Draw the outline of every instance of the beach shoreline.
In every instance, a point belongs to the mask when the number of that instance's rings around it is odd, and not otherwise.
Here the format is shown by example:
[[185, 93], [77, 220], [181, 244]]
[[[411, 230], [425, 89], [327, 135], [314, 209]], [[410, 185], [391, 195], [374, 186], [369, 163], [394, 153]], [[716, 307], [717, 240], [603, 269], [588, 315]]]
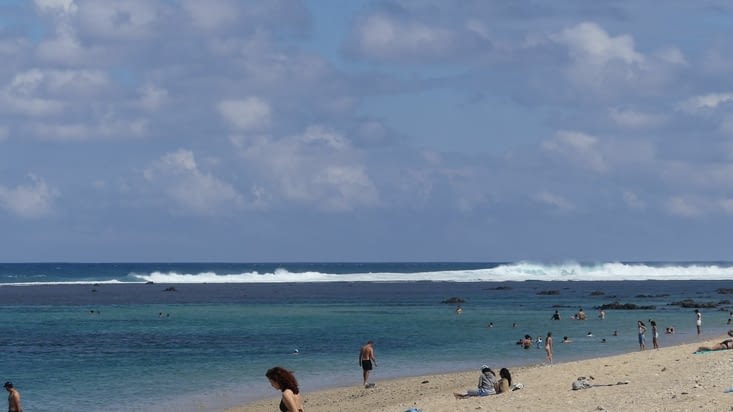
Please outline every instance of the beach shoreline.
[[[571, 410], [585, 411], [596, 410], [633, 410], [672, 411], [699, 410], [714, 411], [731, 410], [733, 394], [724, 392], [730, 387], [730, 368], [733, 364], [732, 351], [718, 351], [701, 354], [693, 354], [699, 346], [720, 342], [727, 337], [722, 336], [715, 338], [708, 337], [697, 342], [603, 357], [552, 364], [537, 364], [510, 369], [515, 383], [523, 383], [523, 389], [504, 394], [458, 400], [451, 393], [475, 387], [480, 371], [476, 370], [456, 373], [444, 373], [386, 380], [377, 380], [374, 388], [366, 389], [359, 386], [333, 388], [303, 394], [306, 411], [333, 412], [347, 410], [397, 412], [403, 412], [411, 408], [421, 408], [423, 412], [444, 411], [473, 411], [480, 409], [520, 408], [524, 411]], [[279, 398], [273, 390], [273, 397], [248, 404], [226, 409], [226, 412], [261, 412], [277, 410]], [[591, 387], [583, 390], [572, 390], [572, 383], [580, 376], [587, 377]], [[503, 364], [488, 365], [497, 372]]]

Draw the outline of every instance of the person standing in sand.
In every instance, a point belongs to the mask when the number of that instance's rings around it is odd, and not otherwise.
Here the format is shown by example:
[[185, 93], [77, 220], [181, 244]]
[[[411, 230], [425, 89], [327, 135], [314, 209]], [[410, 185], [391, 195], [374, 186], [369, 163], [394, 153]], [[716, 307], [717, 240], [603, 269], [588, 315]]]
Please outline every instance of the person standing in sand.
[[695, 309], [696, 319], [696, 325], [697, 335], [700, 335], [701, 333], [702, 320], [702, 316], [701, 312], [697, 309]]
[[645, 350], [645, 338], [646, 328], [644, 323], [640, 320], [637, 321], [638, 331], [638, 340], [640, 348], [640, 350]]
[[365, 387], [369, 387], [374, 385], [368, 383], [369, 374], [372, 369], [377, 366], [376, 359], [374, 353], [373, 345], [375, 344], [370, 340], [361, 348], [359, 356], [359, 364], [362, 368], [363, 372], [363, 383]]
[[650, 323], [652, 327], [652, 331], [653, 347], [655, 349], [659, 349], [658, 337], [659, 337], [656, 323], [654, 320], [650, 320]]
[[15, 389], [13, 383], [8, 381], [9, 382], [5, 382], [4, 387], [9, 393], [8, 400], [8, 412], [23, 412], [20, 401], [20, 395], [17, 389]]
[[266, 375], [272, 387], [282, 392], [282, 397], [279, 406], [279, 410], [282, 412], [304, 412], [304, 406], [301, 398], [297, 381], [293, 373], [281, 367], [277, 366], [267, 370]]
[[553, 346], [552, 333], [548, 331], [545, 341], [546, 361], [550, 364], [552, 364], [553, 348]]

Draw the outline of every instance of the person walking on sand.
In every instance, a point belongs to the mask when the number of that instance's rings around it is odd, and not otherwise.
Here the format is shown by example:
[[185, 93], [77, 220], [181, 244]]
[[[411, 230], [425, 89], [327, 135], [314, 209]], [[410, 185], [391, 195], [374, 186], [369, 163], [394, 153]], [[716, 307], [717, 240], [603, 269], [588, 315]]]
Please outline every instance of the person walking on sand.
[[702, 320], [702, 316], [701, 312], [697, 309], [695, 309], [696, 319], [696, 325], [697, 335], [700, 335], [701, 333]]
[[546, 359], [549, 364], [552, 364], [553, 350], [553, 344], [552, 333], [548, 331], [545, 341], [545, 343]]
[[12, 382], [8, 381], [9, 382], [5, 382], [4, 387], [9, 394], [8, 399], [8, 412], [23, 412], [21, 405], [21, 401], [20, 394], [17, 389], [15, 389]]
[[644, 323], [640, 320], [639, 319], [637, 323], [638, 329], [638, 340], [640, 348], [640, 350], [645, 350], [645, 338], [646, 328]]
[[365, 389], [374, 385], [368, 383], [369, 374], [372, 369], [377, 366], [376, 358], [375, 358], [373, 346], [375, 344], [370, 340], [361, 348], [359, 356], [359, 364], [362, 368], [363, 372], [363, 382]]
[[266, 375], [270, 383], [273, 388], [282, 392], [281, 401], [279, 405], [279, 410], [283, 412], [304, 412], [304, 406], [301, 398], [297, 381], [293, 373], [281, 367], [277, 366], [267, 370]]

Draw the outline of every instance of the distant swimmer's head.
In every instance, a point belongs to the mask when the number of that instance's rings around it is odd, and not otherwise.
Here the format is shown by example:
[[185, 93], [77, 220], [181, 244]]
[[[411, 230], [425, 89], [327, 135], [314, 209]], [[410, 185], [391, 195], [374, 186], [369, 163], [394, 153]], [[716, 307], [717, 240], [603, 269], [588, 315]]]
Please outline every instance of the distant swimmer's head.
[[732, 337], [733, 337], [733, 329], [732, 329], [728, 331], [727, 334]]

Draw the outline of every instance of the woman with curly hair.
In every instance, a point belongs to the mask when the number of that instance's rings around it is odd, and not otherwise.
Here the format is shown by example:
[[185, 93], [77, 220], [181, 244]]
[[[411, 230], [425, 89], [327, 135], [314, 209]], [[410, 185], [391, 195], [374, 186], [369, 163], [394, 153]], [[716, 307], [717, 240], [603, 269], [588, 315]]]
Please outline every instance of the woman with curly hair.
[[279, 406], [279, 410], [282, 412], [304, 412], [303, 402], [302, 402], [297, 381], [293, 373], [281, 367], [277, 366], [267, 370], [266, 375], [272, 387], [282, 392], [282, 397]]

